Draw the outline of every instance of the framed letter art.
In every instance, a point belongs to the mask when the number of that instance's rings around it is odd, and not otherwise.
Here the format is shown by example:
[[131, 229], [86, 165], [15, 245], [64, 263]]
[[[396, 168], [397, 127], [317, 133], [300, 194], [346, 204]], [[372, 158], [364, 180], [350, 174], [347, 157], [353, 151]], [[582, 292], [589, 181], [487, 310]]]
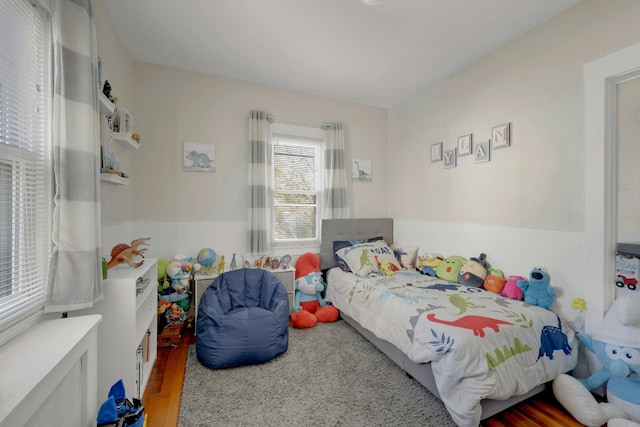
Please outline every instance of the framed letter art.
[[496, 149], [498, 148], [502, 148], [510, 146], [510, 123], [504, 123], [506, 124], [499, 125], [492, 128], [492, 136], [491, 138], [492, 142], [492, 148]]
[[471, 154], [472, 150], [472, 134], [468, 134], [463, 136], [458, 137], [457, 142], [457, 152], [458, 156], [463, 156]]
[[431, 147], [430, 156], [431, 162], [437, 162], [442, 161], [442, 142], [437, 142], [439, 143], [432, 144]]
[[452, 148], [454, 149], [444, 151], [444, 168], [455, 168], [456, 166], [456, 159], [457, 161], [456, 152], [456, 148]]
[[474, 159], [474, 163], [479, 163], [486, 162], [490, 161], [490, 155], [489, 142], [487, 139], [486, 141], [476, 142], [473, 147]]

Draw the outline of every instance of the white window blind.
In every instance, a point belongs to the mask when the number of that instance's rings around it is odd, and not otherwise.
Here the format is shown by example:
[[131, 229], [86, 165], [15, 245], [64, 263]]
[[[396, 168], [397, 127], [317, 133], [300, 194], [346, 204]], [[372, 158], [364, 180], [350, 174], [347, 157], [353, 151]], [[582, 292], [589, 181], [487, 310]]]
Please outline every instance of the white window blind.
[[49, 24], [46, 12], [24, 0], [3, 0], [0, 4], [0, 333], [31, 315], [42, 310], [45, 290], [47, 265], [51, 247], [51, 166], [49, 120], [51, 102]]
[[319, 217], [322, 186], [320, 161], [321, 157], [321, 141], [309, 139], [274, 135], [273, 164], [274, 182], [273, 245], [288, 243], [310, 244], [318, 242]]

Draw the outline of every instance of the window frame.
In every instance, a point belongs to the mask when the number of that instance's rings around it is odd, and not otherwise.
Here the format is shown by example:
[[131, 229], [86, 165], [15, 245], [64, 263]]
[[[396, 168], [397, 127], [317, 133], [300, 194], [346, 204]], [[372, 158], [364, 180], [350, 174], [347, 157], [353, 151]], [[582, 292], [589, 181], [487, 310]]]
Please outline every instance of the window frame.
[[[45, 317], [44, 310], [49, 258], [52, 250], [53, 171], [52, 140], [52, 116], [53, 98], [51, 34], [51, 13], [43, 7], [46, 3], [36, 4], [23, 0], [10, 0], [2, 14], [8, 16], [19, 16], [15, 33], [17, 41], [21, 34], [34, 33], [33, 56], [27, 56], [25, 62], [20, 62], [18, 78], [4, 80], [5, 87], [32, 87], [32, 98], [28, 100], [22, 92], [16, 96], [7, 91], [4, 97], [0, 93], [0, 110], [5, 118], [0, 123], [0, 161], [3, 165], [2, 185], [11, 191], [3, 196], [3, 200], [11, 200], [10, 217], [1, 228], [10, 242], [3, 244], [0, 254], [0, 272], [10, 267], [8, 287], [3, 290], [10, 293], [0, 297], [1, 313], [18, 312], [15, 316], [0, 324], [0, 346], [21, 333]], [[8, 126], [11, 111], [30, 111], [29, 106], [34, 107], [35, 114], [22, 113], [18, 116], [25, 122], [16, 129]], [[30, 139], [23, 140], [15, 135], [32, 134]], [[7, 53], [5, 59], [7, 64], [15, 57]], [[34, 76], [33, 80], [23, 81], [27, 76]], [[35, 19], [28, 23], [32, 11]], [[15, 212], [26, 213], [23, 217]], [[29, 129], [25, 133], [19, 129]]]
[[[271, 135], [274, 148], [272, 151], [272, 156], [271, 181], [272, 185], [270, 197], [271, 199], [270, 214], [271, 220], [271, 247], [279, 249], [290, 247], [311, 247], [320, 245], [320, 230], [322, 218], [321, 217], [323, 206], [324, 177], [323, 175], [324, 171], [323, 167], [324, 163], [324, 136], [320, 129], [310, 128], [298, 126], [290, 126], [282, 125], [286, 128], [286, 132], [278, 132], [278, 126], [273, 130]], [[284, 191], [276, 191], [275, 172], [275, 158], [276, 154], [275, 146], [279, 144], [284, 144], [294, 146], [312, 147], [315, 151], [315, 190], [313, 193], [316, 198], [315, 209], [316, 207], [315, 224], [315, 238], [287, 239], [276, 239], [276, 203], [275, 198], [276, 192], [282, 193]]]

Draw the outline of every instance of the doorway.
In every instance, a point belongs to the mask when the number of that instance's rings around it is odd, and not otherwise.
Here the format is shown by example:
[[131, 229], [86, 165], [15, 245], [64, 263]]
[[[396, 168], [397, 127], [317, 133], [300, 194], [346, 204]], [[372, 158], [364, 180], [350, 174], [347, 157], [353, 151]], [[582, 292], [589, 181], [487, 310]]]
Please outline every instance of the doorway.
[[587, 259], [585, 259], [585, 294], [590, 296], [586, 313], [586, 331], [593, 331], [601, 322], [605, 313], [615, 299], [615, 287], [612, 283], [615, 276], [615, 248], [617, 240], [617, 162], [617, 154], [618, 84], [640, 75], [640, 43], [588, 63], [584, 67], [585, 102], [585, 252]]

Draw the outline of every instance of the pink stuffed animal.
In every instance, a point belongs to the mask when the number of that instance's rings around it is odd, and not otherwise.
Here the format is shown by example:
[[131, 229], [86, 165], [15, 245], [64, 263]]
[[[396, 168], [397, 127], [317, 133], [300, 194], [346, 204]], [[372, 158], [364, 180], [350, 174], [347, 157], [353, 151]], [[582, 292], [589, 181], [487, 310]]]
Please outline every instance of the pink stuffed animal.
[[518, 287], [517, 284], [519, 280], [526, 280], [522, 276], [514, 275], [509, 275], [504, 287], [501, 292], [500, 295], [513, 299], [522, 300], [524, 294], [523, 290]]

